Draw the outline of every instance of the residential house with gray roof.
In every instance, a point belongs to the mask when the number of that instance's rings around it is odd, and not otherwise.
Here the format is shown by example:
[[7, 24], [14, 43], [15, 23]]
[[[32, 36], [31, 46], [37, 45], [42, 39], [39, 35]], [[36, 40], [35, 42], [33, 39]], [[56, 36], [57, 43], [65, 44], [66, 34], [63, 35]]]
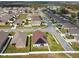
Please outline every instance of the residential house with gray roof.
[[16, 48], [25, 48], [26, 46], [27, 35], [22, 32], [16, 32], [14, 36], [13, 37], [12, 41], [11, 42], [12, 45], [15, 45]]
[[8, 35], [10, 34], [8, 32], [0, 31], [0, 53], [7, 42], [9, 38]]

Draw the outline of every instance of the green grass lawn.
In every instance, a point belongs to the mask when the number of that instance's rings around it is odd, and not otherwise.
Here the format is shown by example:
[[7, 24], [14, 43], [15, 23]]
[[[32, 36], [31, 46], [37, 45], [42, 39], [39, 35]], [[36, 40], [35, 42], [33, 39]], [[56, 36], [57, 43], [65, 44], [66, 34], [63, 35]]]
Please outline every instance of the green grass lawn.
[[61, 28], [62, 26], [62, 25], [58, 23], [54, 25], [58, 28]]
[[7, 25], [0, 25], [0, 28], [11, 28], [11, 26]]
[[28, 35], [32, 34], [32, 32], [23, 32]]
[[11, 36], [15, 35], [15, 32], [9, 32], [10, 37]]
[[42, 25], [38, 26], [31, 26], [34, 28], [46, 28], [48, 26]]
[[15, 18], [19, 19], [26, 19], [27, 15], [28, 14], [18, 14], [20, 15]]
[[46, 46], [34, 47], [32, 45], [32, 51], [48, 51], [48, 47]]
[[63, 33], [67, 33], [68, 31], [68, 29], [60, 28], [58, 29]]
[[71, 46], [73, 47], [71, 48], [73, 48], [77, 51], [79, 51], [79, 43], [73, 42]]
[[6, 53], [17, 53], [24, 52], [28, 52], [28, 50], [29, 52], [28, 47], [24, 48], [16, 48], [15, 46], [9, 45], [5, 52]]
[[74, 39], [74, 36], [72, 35], [67, 34], [64, 36], [68, 39]]
[[48, 43], [51, 51], [63, 51], [64, 50], [60, 44], [57, 44], [53, 36], [49, 33], [47, 33]]
[[0, 56], [0, 58], [18, 58], [20, 56]]

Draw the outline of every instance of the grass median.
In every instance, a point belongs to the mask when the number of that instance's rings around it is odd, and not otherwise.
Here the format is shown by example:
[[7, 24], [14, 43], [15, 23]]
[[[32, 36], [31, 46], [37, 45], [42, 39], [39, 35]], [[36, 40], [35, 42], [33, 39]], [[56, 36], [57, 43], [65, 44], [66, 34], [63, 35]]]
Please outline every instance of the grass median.
[[58, 43], [54, 40], [57, 38], [55, 38], [49, 33], [47, 34], [46, 34], [48, 39], [48, 43], [51, 51], [63, 51], [64, 50], [60, 44], [56, 44]]

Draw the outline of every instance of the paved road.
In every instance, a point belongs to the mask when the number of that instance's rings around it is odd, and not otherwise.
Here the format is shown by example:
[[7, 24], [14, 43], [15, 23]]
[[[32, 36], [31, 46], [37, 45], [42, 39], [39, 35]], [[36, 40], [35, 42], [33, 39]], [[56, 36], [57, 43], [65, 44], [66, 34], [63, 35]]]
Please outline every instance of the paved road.
[[[49, 26], [45, 29], [52, 34], [54, 34], [59, 42], [66, 51], [73, 51], [73, 48], [67, 43], [63, 37], [61, 37], [60, 33], [56, 31], [55, 27], [50, 25], [51, 26]], [[46, 14], [48, 14], [51, 16], [53, 17], [51, 18], [55, 17], [56, 19], [56, 16], [52, 15], [54, 16], [50, 15], [49, 13]]]
[[57, 14], [54, 14], [50, 11], [45, 12], [50, 16], [54, 18], [60, 23], [62, 24], [64, 28], [68, 28], [70, 34], [74, 35], [75, 38], [78, 42], [79, 40], [79, 29], [74, 25], [69, 22], [69, 20]]
[[65, 50], [66, 51], [73, 51], [73, 48], [67, 43], [63, 37], [61, 37], [60, 33], [55, 30], [57, 29], [53, 26], [48, 26], [50, 27], [47, 27], [44, 31], [46, 30], [52, 34], [53, 36], [53, 33], [61, 45]]

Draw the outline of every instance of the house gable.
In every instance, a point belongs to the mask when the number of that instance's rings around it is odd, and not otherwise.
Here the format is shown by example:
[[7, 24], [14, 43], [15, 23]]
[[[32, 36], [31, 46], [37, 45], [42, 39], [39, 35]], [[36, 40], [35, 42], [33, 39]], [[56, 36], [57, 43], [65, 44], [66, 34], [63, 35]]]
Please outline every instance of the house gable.
[[47, 43], [41, 38], [39, 38], [36, 42], [35, 44], [42, 44]]

